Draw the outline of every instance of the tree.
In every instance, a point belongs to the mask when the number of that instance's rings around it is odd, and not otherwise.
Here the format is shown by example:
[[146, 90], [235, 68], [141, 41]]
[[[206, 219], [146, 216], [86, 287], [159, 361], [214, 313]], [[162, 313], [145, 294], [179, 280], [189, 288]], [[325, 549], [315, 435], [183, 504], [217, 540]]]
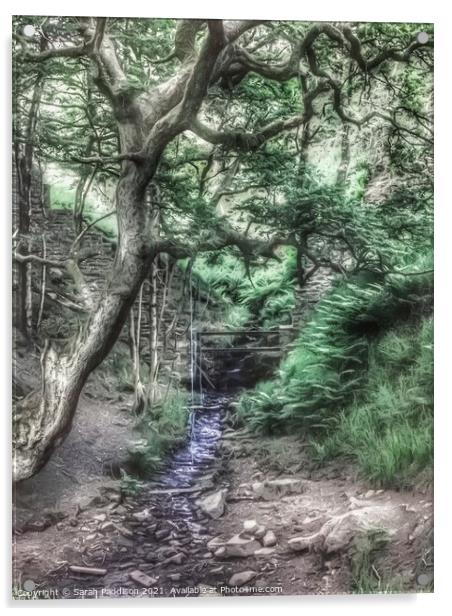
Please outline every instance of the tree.
[[[245, 157], [262, 150], [269, 141], [303, 128], [305, 136], [301, 147], [308, 147], [313, 119], [321, 123], [325, 108], [330, 108], [342, 123], [360, 128], [374, 122], [394, 127], [401, 135], [413, 134], [424, 143], [430, 139], [428, 128], [418, 121], [413, 128], [413, 113], [374, 109], [369, 103], [360, 114], [344, 105], [340, 67], [346, 66], [353, 82], [365, 87], [391, 65], [426, 61], [431, 47], [416, 40], [413, 27], [399, 33], [396, 41], [388, 32], [375, 28], [371, 42], [362, 43], [356, 32], [361, 26], [322, 24], [263, 23], [254, 21], [181, 20], [174, 31], [174, 45], [166, 57], [158, 61], [150, 35], [160, 29], [167, 47], [174, 27], [171, 22], [78, 18], [56, 19], [59, 31], [52, 36], [50, 19], [48, 48], [37, 50], [35, 44], [18, 35], [15, 51], [18, 72], [23, 65], [38, 68], [45, 63], [70, 62], [73, 69], [89, 74], [99, 93], [110, 108], [118, 143], [117, 152], [112, 152], [115, 140], [110, 139], [108, 150], [93, 150], [89, 140], [80, 156], [72, 155], [72, 161], [98, 168], [118, 168], [115, 202], [119, 239], [112, 271], [108, 274], [101, 297], [90, 309], [82, 329], [66, 344], [46, 343], [42, 356], [43, 377], [42, 389], [26, 398], [17, 408], [14, 420], [14, 477], [17, 482], [37, 472], [68, 433], [82, 388], [91, 372], [102, 362], [113, 346], [156, 256], [163, 251], [177, 258], [235, 245], [248, 261], [253, 256], [275, 257], [275, 246], [294, 240], [283, 230], [265, 238], [245, 233], [235, 222], [208, 209], [210, 230], [197, 233], [193, 240], [181, 242], [162, 221], [163, 236], [157, 236], [153, 222], [160, 201], [148, 187], [162, 183], [165, 194], [178, 195], [177, 182], [165, 182], [165, 167], [175, 159], [174, 149], [188, 133], [196, 136], [183, 147], [189, 164], [193, 164], [193, 150], [198, 154], [200, 140], [212, 145], [223, 161], [227, 153]], [[215, 128], [211, 125], [218, 117], [218, 93], [233, 106], [246, 98], [243, 88], [255, 77], [269, 84], [289, 84], [288, 100], [267, 110], [267, 120], [256, 102], [240, 115], [235, 126]], [[28, 254], [16, 256], [21, 264], [43, 259]], [[75, 266], [73, 257], [62, 265]], [[210, 154], [203, 156], [208, 166]]]

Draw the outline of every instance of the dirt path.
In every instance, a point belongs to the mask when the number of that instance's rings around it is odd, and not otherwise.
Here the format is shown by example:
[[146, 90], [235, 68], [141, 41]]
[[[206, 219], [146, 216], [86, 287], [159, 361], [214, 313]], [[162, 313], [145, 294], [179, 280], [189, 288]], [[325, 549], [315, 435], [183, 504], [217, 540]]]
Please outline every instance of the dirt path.
[[[428, 537], [432, 523], [432, 498], [429, 491], [409, 493], [372, 489], [356, 480], [351, 471], [333, 466], [319, 470], [313, 469], [303, 446], [292, 438], [256, 439], [227, 427], [220, 442], [222, 415], [215, 415], [197, 426], [209, 443], [209, 447], [185, 447], [176, 455], [164, 473], [135, 494], [124, 497], [117, 482], [105, 481], [96, 498], [62, 519], [54, 518], [48, 527], [38, 532], [25, 532], [16, 536], [16, 569], [19, 573], [18, 587], [57, 597], [105, 597], [255, 594], [321, 594], [350, 592], [353, 588], [353, 567], [360, 550], [359, 540], [384, 530], [384, 566], [391, 578], [391, 590], [423, 590], [430, 582]], [[79, 571], [73, 566], [98, 569], [93, 572]], [[381, 579], [381, 591], [386, 583]]]

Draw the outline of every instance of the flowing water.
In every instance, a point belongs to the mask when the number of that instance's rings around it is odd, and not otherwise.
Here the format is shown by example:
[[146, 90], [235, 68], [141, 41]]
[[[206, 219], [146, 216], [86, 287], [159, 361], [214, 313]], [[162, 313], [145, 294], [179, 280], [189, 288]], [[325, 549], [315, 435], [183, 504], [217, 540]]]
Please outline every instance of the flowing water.
[[154, 514], [160, 513], [177, 524], [182, 522], [188, 527], [193, 526], [192, 521], [200, 518], [199, 512], [194, 503], [194, 488], [212, 487], [221, 488], [210, 482], [209, 472], [214, 464], [217, 457], [217, 449], [222, 434], [226, 411], [231, 395], [214, 392], [205, 392], [202, 396], [202, 404], [193, 408], [190, 416], [188, 434], [186, 442], [171, 455], [163, 468], [152, 476], [152, 481], [148, 482], [142, 493], [140, 500], [147, 500], [146, 491], [159, 496], [159, 502], [154, 504]]

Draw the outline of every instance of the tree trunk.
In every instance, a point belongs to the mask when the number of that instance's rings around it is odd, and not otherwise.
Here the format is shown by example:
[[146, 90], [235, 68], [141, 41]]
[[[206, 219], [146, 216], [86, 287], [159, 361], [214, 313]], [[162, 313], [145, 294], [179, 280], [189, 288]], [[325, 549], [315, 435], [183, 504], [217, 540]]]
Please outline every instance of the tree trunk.
[[156, 259], [151, 263], [149, 276], [150, 288], [149, 323], [150, 330], [149, 335], [149, 349], [150, 355], [149, 374], [149, 378], [147, 390], [147, 404], [151, 410], [155, 401], [158, 360], [158, 333], [157, 310], [157, 264]]
[[13, 438], [14, 442], [13, 477], [16, 482], [25, 479], [36, 473], [46, 462], [54, 450], [62, 441], [70, 429], [81, 391], [89, 375], [107, 356], [118, 337], [148, 270], [152, 254], [151, 240], [148, 231], [148, 217], [144, 203], [143, 181], [133, 165], [129, 165], [117, 187], [117, 200], [119, 231], [119, 242], [112, 271], [96, 307], [90, 315], [82, 330], [61, 349], [53, 343], [47, 343], [41, 357], [42, 373], [42, 391], [31, 394], [18, 404], [14, 414]]

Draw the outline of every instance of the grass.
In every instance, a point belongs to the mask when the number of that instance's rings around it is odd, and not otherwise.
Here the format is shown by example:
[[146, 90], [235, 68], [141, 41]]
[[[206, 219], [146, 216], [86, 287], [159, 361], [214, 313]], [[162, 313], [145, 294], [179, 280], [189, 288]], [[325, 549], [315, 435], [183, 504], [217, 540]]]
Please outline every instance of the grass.
[[433, 387], [432, 371], [433, 361], [433, 323], [431, 318], [425, 318], [418, 324], [402, 325], [391, 330], [373, 343], [370, 348], [366, 387], [361, 395], [348, 406], [342, 410], [331, 433], [324, 439], [313, 440], [312, 444], [317, 459], [321, 461], [343, 455], [355, 461], [364, 476], [376, 485], [404, 487], [409, 487], [423, 469], [428, 468], [433, 462]]
[[136, 446], [130, 451], [129, 464], [130, 474], [144, 479], [161, 466], [165, 457], [175, 446], [183, 441], [186, 435], [188, 418], [188, 396], [187, 392], [173, 391], [167, 398], [165, 402], [153, 409], [152, 413], [148, 413], [142, 418], [137, 426], [141, 439], [140, 444]]
[[[264, 434], [287, 433], [309, 435], [316, 458], [323, 461], [339, 455], [345, 455], [355, 460], [363, 476], [378, 485], [404, 485], [413, 481], [418, 472], [432, 465], [432, 322], [430, 318], [433, 280], [430, 273], [416, 276], [388, 275], [384, 277], [359, 276], [341, 283], [320, 303], [310, 319], [300, 332], [296, 346], [282, 363], [275, 379], [258, 384], [254, 390], [243, 395], [238, 404], [238, 416], [251, 428]], [[422, 261], [419, 271], [427, 268]]]
[[386, 569], [382, 563], [382, 557], [389, 538], [384, 530], [378, 529], [371, 529], [356, 536], [352, 547], [351, 568], [352, 577], [351, 582], [351, 589], [353, 593], [360, 594], [386, 594], [402, 592], [406, 589], [406, 583], [401, 577]]

